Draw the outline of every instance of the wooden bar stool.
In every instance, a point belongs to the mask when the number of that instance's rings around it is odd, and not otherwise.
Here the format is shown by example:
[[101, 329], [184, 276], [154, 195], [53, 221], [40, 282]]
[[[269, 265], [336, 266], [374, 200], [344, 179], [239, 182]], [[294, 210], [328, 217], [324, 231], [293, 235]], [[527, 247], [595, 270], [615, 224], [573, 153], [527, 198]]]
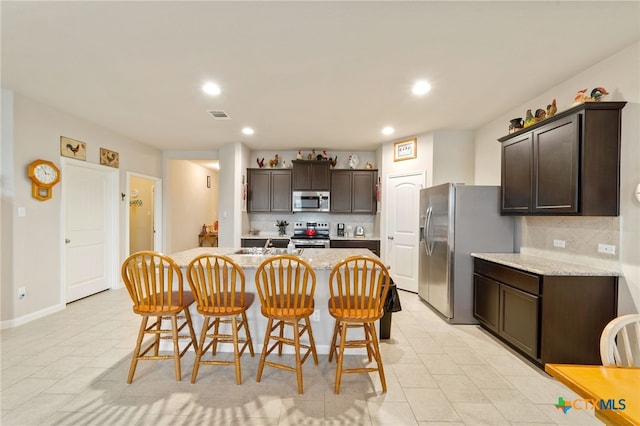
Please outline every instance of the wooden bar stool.
[[[382, 262], [377, 259], [364, 256], [353, 256], [345, 259], [334, 266], [329, 277], [330, 298], [328, 303], [329, 313], [336, 319], [329, 357], [329, 362], [336, 356], [337, 365], [334, 391], [337, 395], [340, 390], [341, 377], [343, 373], [364, 373], [378, 371], [383, 391], [386, 392], [386, 384], [375, 324], [384, 314], [383, 305], [390, 287], [391, 278], [388, 271]], [[368, 358], [370, 363], [375, 358], [376, 367], [364, 367], [347, 369], [343, 368], [344, 353], [346, 348], [366, 348]], [[365, 338], [352, 340], [347, 339], [347, 333], [349, 328], [363, 328]]]
[[[309, 264], [296, 256], [286, 255], [269, 257], [259, 267], [256, 273], [255, 281], [261, 303], [261, 312], [268, 320], [262, 352], [255, 381], [260, 382], [265, 364], [272, 367], [296, 372], [297, 377], [298, 393], [303, 394], [303, 386], [302, 365], [311, 353], [317, 366], [318, 360], [309, 317], [314, 312], [314, 297], [316, 281], [315, 273]], [[283, 345], [293, 346], [295, 350], [295, 368], [285, 364], [265, 360], [278, 347], [278, 356], [282, 356]], [[309, 344], [301, 343], [300, 339], [306, 332], [308, 336]], [[285, 327], [292, 327], [292, 337], [286, 337], [285, 332]], [[307, 351], [301, 356], [301, 348]], [[275, 342], [269, 347], [270, 340]]]
[[[189, 307], [195, 300], [191, 292], [183, 290], [183, 277], [179, 266], [168, 256], [152, 251], [142, 251], [133, 254], [124, 261], [121, 270], [121, 274], [125, 285], [133, 301], [133, 312], [142, 316], [136, 346], [134, 351], [128, 376], [127, 383], [132, 383], [138, 360], [153, 360], [174, 359], [176, 381], [181, 381], [181, 375], [180, 360], [192, 344], [197, 351], [197, 343], [190, 316]], [[171, 339], [173, 343], [173, 355], [160, 355], [159, 351], [161, 339]], [[142, 344], [145, 334], [153, 335], [154, 339], [148, 347], [142, 348]], [[180, 352], [179, 339], [191, 339], [186, 346]], [[162, 320], [170, 320], [171, 324], [170, 329], [162, 328]], [[189, 335], [179, 335], [185, 326], [189, 327]], [[155, 317], [155, 321], [149, 326], [148, 322], [150, 317]], [[154, 355], [146, 355], [152, 348]]]
[[[254, 293], [245, 293], [245, 276], [241, 267], [227, 256], [215, 255], [202, 255], [192, 260], [187, 267], [186, 273], [188, 281], [197, 303], [197, 310], [204, 318], [200, 339], [192, 374], [191, 383], [195, 383], [200, 365], [235, 365], [236, 382], [239, 386], [242, 382], [240, 358], [248, 346], [251, 357], [255, 356], [247, 319], [246, 312], [254, 300]], [[202, 359], [203, 355], [211, 348], [213, 357], [216, 355], [218, 343], [232, 343], [234, 350], [234, 361]], [[221, 333], [220, 324], [231, 324], [230, 333]], [[239, 339], [239, 332], [244, 329], [245, 339]], [[207, 338], [212, 339], [205, 345]]]

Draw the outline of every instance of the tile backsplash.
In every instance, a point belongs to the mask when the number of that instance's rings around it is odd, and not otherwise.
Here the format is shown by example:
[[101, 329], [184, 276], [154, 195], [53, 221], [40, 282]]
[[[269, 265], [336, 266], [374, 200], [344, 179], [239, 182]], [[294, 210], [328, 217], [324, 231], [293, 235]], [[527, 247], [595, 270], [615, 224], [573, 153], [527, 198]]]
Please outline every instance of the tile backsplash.
[[[555, 217], [521, 217], [521, 253], [531, 255], [612, 270], [619, 271], [619, 267], [620, 217]], [[598, 253], [598, 244], [603, 244], [615, 246], [616, 250], [614, 255]], [[564, 248], [555, 245], [562, 245], [564, 241]]]
[[303, 212], [299, 213], [278, 214], [274, 213], [251, 213], [249, 227], [254, 230], [259, 230], [261, 235], [270, 235], [277, 234], [278, 230], [275, 224], [277, 220], [286, 220], [289, 224], [285, 231], [289, 236], [293, 231], [293, 223], [298, 221], [302, 222], [315, 221], [329, 222], [330, 226], [330, 235], [335, 237], [337, 223], [345, 223], [345, 226], [353, 229], [357, 226], [363, 226], [366, 236], [371, 236], [376, 235], [375, 215], [371, 215], [320, 213]]

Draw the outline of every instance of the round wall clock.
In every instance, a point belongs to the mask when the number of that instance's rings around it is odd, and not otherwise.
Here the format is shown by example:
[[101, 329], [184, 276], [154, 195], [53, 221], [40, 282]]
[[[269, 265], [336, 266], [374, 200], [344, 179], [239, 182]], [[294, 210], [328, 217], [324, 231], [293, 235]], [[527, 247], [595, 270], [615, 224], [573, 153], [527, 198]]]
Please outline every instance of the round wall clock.
[[60, 181], [60, 172], [56, 165], [49, 161], [38, 159], [29, 164], [28, 169], [28, 176], [32, 182], [32, 196], [37, 199], [42, 201], [50, 199], [52, 195], [52, 187]]

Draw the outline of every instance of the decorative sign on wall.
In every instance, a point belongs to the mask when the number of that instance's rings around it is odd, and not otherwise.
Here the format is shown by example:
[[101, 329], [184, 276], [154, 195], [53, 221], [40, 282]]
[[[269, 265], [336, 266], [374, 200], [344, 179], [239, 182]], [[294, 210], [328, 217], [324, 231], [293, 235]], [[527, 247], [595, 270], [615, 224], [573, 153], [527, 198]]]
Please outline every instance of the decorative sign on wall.
[[60, 152], [62, 156], [68, 157], [76, 159], [86, 161], [86, 143], [76, 140], [62, 136], [60, 138]]
[[412, 159], [416, 158], [417, 154], [417, 141], [415, 137], [411, 139], [399, 141], [394, 143], [394, 161], [398, 161]]
[[117, 152], [108, 150], [104, 148], [100, 148], [100, 164], [105, 165], [116, 168], [119, 168], [119, 153]]

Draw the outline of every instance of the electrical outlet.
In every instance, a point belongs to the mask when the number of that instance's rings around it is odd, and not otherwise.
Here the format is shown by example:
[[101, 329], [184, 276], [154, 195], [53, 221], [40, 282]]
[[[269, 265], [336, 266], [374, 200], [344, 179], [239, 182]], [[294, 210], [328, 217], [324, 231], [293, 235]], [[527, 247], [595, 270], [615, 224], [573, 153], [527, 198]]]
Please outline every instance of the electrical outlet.
[[315, 310], [311, 316], [311, 321], [314, 322], [320, 322], [320, 312], [317, 310]]
[[615, 251], [616, 247], [615, 245], [599, 244], [598, 245], [598, 252], [612, 255], [615, 255]]
[[18, 288], [18, 298], [20, 299], [24, 299], [26, 296], [26, 289], [25, 287], [22, 287]]
[[565, 240], [562, 240], [554, 239], [553, 243], [554, 247], [563, 248], [565, 248], [566, 242], [565, 244]]

